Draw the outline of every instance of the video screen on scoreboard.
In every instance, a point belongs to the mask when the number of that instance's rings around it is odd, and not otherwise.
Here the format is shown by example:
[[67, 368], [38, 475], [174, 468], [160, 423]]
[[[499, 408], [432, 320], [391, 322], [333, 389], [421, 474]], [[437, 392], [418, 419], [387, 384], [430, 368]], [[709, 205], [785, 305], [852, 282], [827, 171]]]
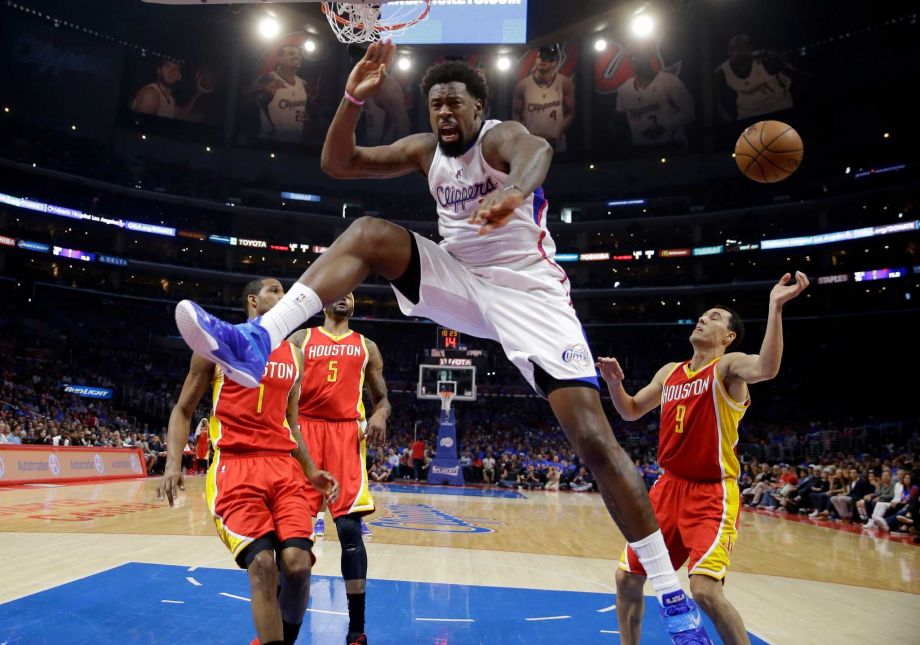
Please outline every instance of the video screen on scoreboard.
[[[391, 37], [396, 44], [524, 44], [527, 40], [527, 0], [432, 0], [429, 16], [401, 34]], [[416, 0], [395, 0], [382, 5], [381, 19], [390, 20], [397, 15], [401, 21], [407, 14], [418, 15], [415, 9], [422, 10], [425, 3]]]

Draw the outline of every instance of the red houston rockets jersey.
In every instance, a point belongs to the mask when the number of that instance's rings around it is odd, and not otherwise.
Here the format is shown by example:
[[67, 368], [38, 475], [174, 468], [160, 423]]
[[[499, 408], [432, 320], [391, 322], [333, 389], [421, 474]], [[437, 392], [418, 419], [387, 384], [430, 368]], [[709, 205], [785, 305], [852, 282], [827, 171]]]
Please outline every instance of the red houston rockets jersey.
[[216, 368], [213, 393], [213, 405], [210, 423], [210, 439], [216, 449], [235, 452], [276, 451], [289, 452], [297, 447], [286, 419], [286, 413], [288, 396], [300, 373], [301, 365], [293, 345], [283, 341], [270, 355], [258, 388], [246, 388], [226, 378], [220, 368]]
[[738, 442], [738, 426], [750, 402], [750, 398], [743, 402], [734, 401], [728, 393], [717, 372], [719, 357], [693, 373], [688, 361], [680, 363], [667, 377], [662, 393], [658, 459], [665, 472], [684, 479], [707, 482], [714, 482], [739, 476], [739, 464], [735, 450]]
[[304, 356], [304, 374], [300, 399], [299, 413], [301, 417], [333, 421], [364, 420], [365, 412], [362, 397], [368, 354], [366, 340], [363, 335], [351, 330], [340, 336], [334, 336], [321, 327], [309, 328], [302, 347]]

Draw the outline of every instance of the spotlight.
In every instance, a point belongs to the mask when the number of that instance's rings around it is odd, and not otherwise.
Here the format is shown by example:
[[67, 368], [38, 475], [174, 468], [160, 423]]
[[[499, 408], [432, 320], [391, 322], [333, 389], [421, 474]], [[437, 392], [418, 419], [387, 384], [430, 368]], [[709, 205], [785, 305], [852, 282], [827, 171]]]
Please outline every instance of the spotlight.
[[606, 50], [607, 46], [607, 41], [602, 38], [598, 38], [594, 44], [594, 48], [596, 52], [602, 52]]
[[501, 71], [507, 71], [511, 68], [512, 62], [509, 56], [505, 55], [502, 55], [497, 58], [496, 64], [497, 68]]
[[263, 38], [270, 39], [275, 38], [280, 32], [281, 26], [278, 20], [271, 16], [265, 16], [259, 21], [258, 28], [259, 33]]
[[884, 140], [885, 139], [889, 139], [891, 135], [887, 132], [886, 131], [883, 135]]
[[71, 129], [72, 131], [76, 131], [77, 130], [77, 126], [75, 125], [71, 125]]
[[408, 71], [411, 67], [411, 61], [407, 56], [403, 56], [398, 59], [397, 66], [399, 70], [404, 71]]
[[11, 111], [9, 107], [4, 107], [3, 110], [6, 113], [10, 113], [10, 111]]
[[651, 15], [643, 12], [635, 16], [634, 17], [631, 24], [631, 29], [634, 35], [640, 38], [645, 38], [649, 36], [654, 32], [655, 26], [655, 22]]
[[304, 41], [304, 50], [309, 53], [313, 52], [317, 49], [317, 45], [315, 40], [309, 38]]

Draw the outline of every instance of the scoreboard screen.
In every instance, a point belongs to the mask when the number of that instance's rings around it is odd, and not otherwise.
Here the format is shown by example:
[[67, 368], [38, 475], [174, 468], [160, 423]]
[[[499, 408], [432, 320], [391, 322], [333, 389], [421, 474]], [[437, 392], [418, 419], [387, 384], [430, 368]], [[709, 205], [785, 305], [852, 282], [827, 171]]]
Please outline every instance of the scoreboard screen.
[[444, 350], [459, 350], [460, 336], [457, 331], [443, 327], [438, 327], [437, 331], [436, 348]]

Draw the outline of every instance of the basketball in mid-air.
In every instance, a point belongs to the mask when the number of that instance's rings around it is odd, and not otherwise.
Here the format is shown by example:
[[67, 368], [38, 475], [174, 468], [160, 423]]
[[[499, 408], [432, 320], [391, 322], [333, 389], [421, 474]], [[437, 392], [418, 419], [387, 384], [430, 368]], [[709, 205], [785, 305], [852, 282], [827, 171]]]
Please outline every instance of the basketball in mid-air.
[[802, 139], [793, 127], [779, 121], [761, 121], [745, 129], [736, 142], [734, 157], [739, 168], [748, 178], [760, 183], [773, 183], [781, 181], [793, 174], [801, 164], [804, 149]]

